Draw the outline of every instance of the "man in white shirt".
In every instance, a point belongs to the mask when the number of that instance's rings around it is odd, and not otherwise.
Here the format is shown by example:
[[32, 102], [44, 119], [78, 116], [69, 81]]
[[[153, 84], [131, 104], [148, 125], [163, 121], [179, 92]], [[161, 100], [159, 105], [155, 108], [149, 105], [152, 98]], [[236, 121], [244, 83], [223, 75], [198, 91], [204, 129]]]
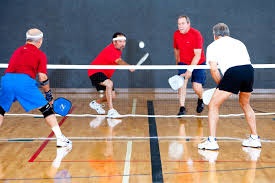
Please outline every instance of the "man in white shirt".
[[[205, 142], [198, 144], [199, 149], [215, 150], [219, 149], [216, 139], [216, 129], [219, 116], [219, 109], [223, 102], [232, 94], [239, 94], [239, 103], [244, 113], [250, 129], [251, 133], [250, 137], [242, 142], [242, 146], [248, 147], [261, 148], [261, 143], [260, 138], [257, 134], [255, 113], [250, 105], [251, 92], [253, 91], [254, 75], [254, 70], [251, 64], [249, 55], [245, 45], [240, 41], [231, 37], [228, 26], [223, 23], [218, 23], [213, 28], [214, 41], [207, 48], [206, 58], [207, 62], [210, 66], [210, 72], [212, 77], [217, 84], [217, 87], [208, 106], [209, 108], [208, 116], [210, 135]], [[223, 75], [222, 77], [218, 69], [218, 64]]]

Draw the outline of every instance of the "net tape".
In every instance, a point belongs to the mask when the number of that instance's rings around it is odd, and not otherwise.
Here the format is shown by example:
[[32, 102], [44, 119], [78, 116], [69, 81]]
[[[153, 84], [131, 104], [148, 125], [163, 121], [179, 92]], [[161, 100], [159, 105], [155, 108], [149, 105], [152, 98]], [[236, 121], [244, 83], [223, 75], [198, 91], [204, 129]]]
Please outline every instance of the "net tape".
[[[160, 70], [164, 69], [166, 70], [187, 69], [191, 68], [192, 69], [209, 69], [209, 65], [163, 65], [114, 65], [68, 65], [48, 64], [47, 67], [49, 69], [73, 69], [71, 70], [80, 69], [117, 69], [126, 70], [130, 69], [149, 70]], [[253, 68], [260, 68], [264, 69], [269, 68], [275, 68], [275, 64], [252, 64]], [[0, 64], [0, 68], [7, 68], [8, 66], [8, 64], [2, 64], [4, 63]]]

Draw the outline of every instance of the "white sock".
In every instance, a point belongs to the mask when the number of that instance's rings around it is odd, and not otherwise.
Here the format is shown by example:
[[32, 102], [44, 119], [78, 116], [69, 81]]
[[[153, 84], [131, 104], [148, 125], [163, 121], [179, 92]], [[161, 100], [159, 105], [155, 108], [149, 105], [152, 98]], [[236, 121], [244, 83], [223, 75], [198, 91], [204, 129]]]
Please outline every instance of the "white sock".
[[60, 129], [59, 125], [55, 125], [57, 126], [52, 127], [52, 131], [53, 131], [57, 139], [58, 138], [62, 136], [62, 133]]
[[252, 135], [251, 133], [251, 136], [250, 134], [251, 138], [255, 140], [258, 139], [258, 135]]
[[210, 136], [208, 137], [210, 142], [216, 141], [216, 138], [212, 136]]

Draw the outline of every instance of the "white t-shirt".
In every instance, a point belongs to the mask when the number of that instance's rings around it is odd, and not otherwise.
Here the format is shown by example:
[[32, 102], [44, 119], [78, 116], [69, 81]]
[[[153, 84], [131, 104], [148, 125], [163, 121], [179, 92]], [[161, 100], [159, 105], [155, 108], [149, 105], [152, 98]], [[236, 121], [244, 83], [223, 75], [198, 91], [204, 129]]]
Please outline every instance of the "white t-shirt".
[[208, 65], [210, 61], [212, 62], [216, 62], [218, 65], [223, 75], [226, 71], [228, 69], [235, 66], [251, 64], [249, 55], [245, 45], [240, 41], [231, 37], [227, 36], [218, 39], [213, 42], [207, 47], [206, 58], [207, 63]]

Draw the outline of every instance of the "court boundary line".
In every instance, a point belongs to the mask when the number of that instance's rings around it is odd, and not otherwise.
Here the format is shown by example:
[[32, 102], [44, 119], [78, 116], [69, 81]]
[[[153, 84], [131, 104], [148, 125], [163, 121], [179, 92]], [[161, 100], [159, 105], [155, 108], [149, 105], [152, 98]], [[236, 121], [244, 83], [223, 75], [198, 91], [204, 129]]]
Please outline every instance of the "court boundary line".
[[[208, 115], [180, 115], [182, 116], [174, 115], [155, 115], [137, 114], [123, 114], [118, 117], [120, 118], [132, 117], [151, 118], [180, 118], [178, 117], [185, 118], [208, 118]], [[38, 118], [43, 117], [42, 115], [38, 114], [20, 113], [6, 113], [5, 116], [14, 117], [31, 117]], [[103, 115], [85, 114], [69, 114], [65, 117], [107, 117], [107, 115]], [[234, 114], [220, 114], [219, 117], [224, 118], [232, 117], [236, 117], [245, 116], [244, 113], [238, 113]], [[275, 115], [275, 112], [267, 112], [263, 113], [255, 113], [256, 116], [266, 116]], [[60, 115], [56, 114], [57, 117], [61, 117]]]
[[[197, 141], [202, 140], [208, 138], [207, 136], [183, 136], [185, 137], [179, 136], [117, 136], [109, 137], [105, 136], [99, 137], [90, 137], [86, 136], [88, 137], [67, 137], [70, 139], [74, 141], [78, 141], [80, 142], [87, 141], [87, 142], [91, 141], [108, 140], [120, 141], [137, 140], [135, 141], [142, 140], [158, 139], [161, 140], [180, 140], [193, 141]], [[57, 139], [55, 138], [39, 137], [29, 138], [25, 138], [16, 137], [12, 138], [0, 138], [0, 142], [10, 142], [8, 143], [17, 142], [31, 142], [38, 141], [36, 142], [48, 140], [49, 141], [54, 141]], [[229, 137], [216, 137], [219, 142], [239, 142], [244, 140], [247, 138]], [[266, 143], [275, 143], [275, 139], [265, 139], [261, 138], [261, 142]]]
[[[48, 138], [43, 141], [43, 142], [35, 152], [30, 158], [28, 161], [29, 162], [34, 162], [35, 160], [43, 150], [49, 142], [50, 140], [47, 139], [53, 137], [54, 133], [52, 130], [51, 132], [48, 136]], [[59, 123], [58, 123], [61, 128], [62, 125], [68, 117], [66, 116], [64, 117], [63, 117]], [[72, 107], [69, 113], [73, 111], [75, 108], [76, 107]]]

